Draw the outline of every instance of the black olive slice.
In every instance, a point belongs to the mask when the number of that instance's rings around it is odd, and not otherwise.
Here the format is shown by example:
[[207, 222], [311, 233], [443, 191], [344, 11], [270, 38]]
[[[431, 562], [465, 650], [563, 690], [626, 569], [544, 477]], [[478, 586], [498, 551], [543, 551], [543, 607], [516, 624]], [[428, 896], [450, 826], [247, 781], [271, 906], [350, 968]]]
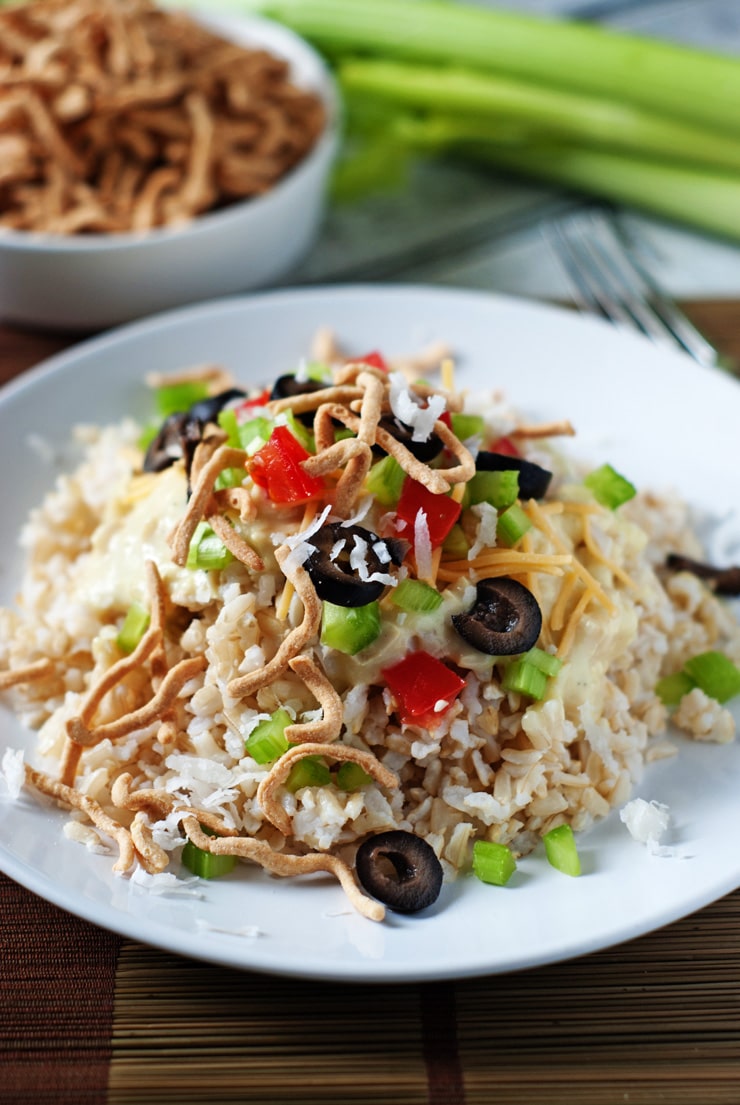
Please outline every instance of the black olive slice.
[[227, 404], [236, 399], [246, 398], [246, 393], [240, 388], [234, 387], [225, 390], [215, 395], [197, 401], [190, 407], [188, 412], [191, 418], [197, 419], [204, 423], [212, 422], [216, 420], [219, 413]]
[[[304, 565], [320, 599], [344, 607], [356, 607], [363, 606], [377, 599], [385, 589], [385, 584], [376, 580], [363, 580], [358, 572], [350, 566], [350, 555], [356, 545], [354, 539], [356, 535], [367, 543], [366, 562], [369, 576], [377, 572], [387, 573], [388, 563], [381, 560], [373, 548], [379, 541], [387, 550], [391, 562], [397, 562], [394, 558], [398, 551], [391, 541], [383, 541], [375, 534], [359, 525], [347, 526], [340, 523], [330, 523], [325, 525], [309, 538], [309, 542], [317, 550], [309, 556]], [[336, 543], [344, 539], [344, 547], [333, 560], [330, 555]]]
[[[441, 452], [443, 448], [443, 441], [433, 432], [426, 441], [412, 441], [413, 429], [398, 420], [392, 415], [385, 415], [381, 417], [379, 425], [404, 446], [419, 460], [423, 463], [427, 463], [436, 458]], [[377, 456], [386, 455], [381, 446], [375, 445], [372, 452]]]
[[552, 472], [526, 459], [489, 451], [482, 450], [477, 453], [475, 464], [478, 471], [507, 471], [516, 470], [519, 474], [519, 498], [524, 499], [540, 499], [546, 494], [552, 477]]
[[452, 615], [451, 620], [458, 634], [469, 644], [483, 653], [496, 656], [512, 655], [526, 651], [535, 645], [541, 631], [542, 617], [538, 603], [532, 594], [524, 585], [508, 577], [482, 579], [476, 586], [476, 601], [468, 612]]
[[370, 837], [361, 844], [356, 855], [356, 870], [359, 881], [366, 891], [396, 912], [407, 913], [417, 912], [433, 904], [439, 896], [443, 879], [442, 867], [433, 849], [423, 838], [402, 830], [389, 830]]
[[740, 566], [732, 566], [724, 568], [717, 567], [677, 554], [669, 554], [666, 559], [666, 566], [670, 569], [676, 571], [687, 571], [711, 584], [715, 593], [727, 596], [740, 596]]
[[[332, 385], [328, 383], [309, 379], [305, 380], [298, 380], [294, 374], [287, 374], [276, 378], [272, 388], [270, 398], [274, 400], [289, 398], [322, 390]], [[301, 422], [310, 428], [313, 424], [315, 411], [310, 411], [295, 415]]]
[[190, 412], [175, 412], [166, 418], [156, 436], [149, 444], [143, 462], [143, 472], [160, 472], [181, 459], [185, 459], [186, 471], [189, 473], [195, 448], [202, 438], [203, 424], [199, 419], [191, 417]]

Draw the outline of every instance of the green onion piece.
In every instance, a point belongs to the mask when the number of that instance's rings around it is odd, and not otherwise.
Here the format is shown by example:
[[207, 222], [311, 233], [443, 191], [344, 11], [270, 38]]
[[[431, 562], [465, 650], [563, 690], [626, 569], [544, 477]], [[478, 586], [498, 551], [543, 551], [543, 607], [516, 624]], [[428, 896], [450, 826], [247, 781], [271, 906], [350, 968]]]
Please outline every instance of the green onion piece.
[[285, 729], [294, 722], [289, 713], [283, 709], [278, 709], [269, 718], [260, 722], [245, 741], [245, 748], [248, 754], [259, 764], [273, 763], [291, 747], [285, 736]]
[[508, 663], [505, 669], [501, 685], [504, 690], [522, 694], [539, 701], [544, 697], [547, 686], [547, 675], [535, 665], [527, 662], [523, 657]]
[[609, 464], [605, 464], [587, 475], [583, 482], [592, 492], [596, 500], [602, 505], [610, 509], [614, 510], [622, 504], [635, 496], [636, 492], [634, 485], [621, 475]]
[[366, 489], [371, 494], [384, 506], [393, 506], [398, 502], [406, 474], [398, 462], [392, 456], [387, 456], [372, 467], [366, 479]]
[[693, 657], [685, 663], [683, 670], [707, 696], [723, 704], [740, 692], [740, 670], [724, 653], [717, 651], [707, 651]]
[[655, 687], [655, 693], [667, 707], [678, 705], [682, 698], [696, 686], [694, 680], [684, 671], [677, 671], [660, 679]]
[[520, 505], [516, 502], [501, 512], [497, 520], [497, 535], [506, 545], [510, 547], [516, 544], [532, 526], [530, 519]]
[[372, 782], [372, 778], [359, 764], [349, 761], [341, 763], [336, 773], [334, 780], [337, 787], [344, 791], [350, 792], [355, 791]]
[[196, 875], [202, 878], [209, 879], [222, 876], [232, 871], [236, 865], [237, 857], [232, 855], [215, 855], [200, 848], [188, 840], [183, 848], [181, 857], [183, 865]]
[[574, 877], [581, 874], [581, 866], [571, 825], [563, 824], [545, 833], [543, 837], [547, 859], [552, 866], [563, 873]]
[[459, 440], [464, 441], [483, 434], [485, 429], [485, 422], [482, 416], [457, 412], [454, 412], [450, 415], [453, 432]]
[[331, 782], [331, 774], [326, 764], [319, 758], [315, 756], [308, 756], [294, 764], [289, 773], [284, 785], [292, 793], [307, 786], [325, 786]]
[[430, 613], [438, 609], [443, 601], [442, 595], [434, 588], [422, 581], [410, 578], [406, 578], [397, 585], [392, 594], [392, 602], [402, 610], [414, 613]]
[[167, 385], [157, 389], [155, 395], [158, 413], [164, 418], [175, 412], [185, 411], [196, 402], [207, 397], [209, 393], [209, 388], [206, 381], [192, 381], [177, 384]]
[[285, 425], [308, 453], [316, 453], [315, 437], [309, 430], [295, 415], [292, 410], [286, 410], [275, 417], [274, 425]]
[[206, 522], [200, 521], [197, 526], [190, 543], [186, 564], [187, 568], [192, 569], [219, 570], [224, 568], [233, 560], [233, 556], [223, 542]]
[[228, 436], [227, 444], [231, 447], [236, 448], [240, 447], [239, 430], [236, 412], [233, 408], [224, 408], [218, 413], [217, 420], [220, 427]]
[[133, 652], [148, 628], [150, 621], [150, 613], [141, 603], [134, 601], [128, 609], [116, 640], [119, 649], [126, 654]]
[[519, 473], [515, 470], [506, 470], [502, 471], [478, 471], [466, 485], [463, 503], [465, 508], [481, 502], [487, 502], [498, 510], [503, 510], [510, 506], [516, 501], [519, 491]]
[[479, 840], [474, 843], [473, 850], [473, 872], [481, 881], [493, 885], [504, 886], [509, 880], [516, 869], [516, 863], [510, 848], [504, 844]]
[[450, 531], [442, 546], [444, 554], [451, 558], [461, 559], [466, 557], [470, 548], [469, 542], [461, 525], [457, 522]]
[[537, 668], [549, 677], [557, 675], [563, 665], [562, 659], [535, 646], [523, 655], [522, 659], [529, 664]]
[[379, 636], [381, 627], [379, 602], [375, 601], [357, 608], [346, 608], [327, 602], [323, 603], [321, 638], [321, 643], [345, 654], [354, 655], [369, 645]]

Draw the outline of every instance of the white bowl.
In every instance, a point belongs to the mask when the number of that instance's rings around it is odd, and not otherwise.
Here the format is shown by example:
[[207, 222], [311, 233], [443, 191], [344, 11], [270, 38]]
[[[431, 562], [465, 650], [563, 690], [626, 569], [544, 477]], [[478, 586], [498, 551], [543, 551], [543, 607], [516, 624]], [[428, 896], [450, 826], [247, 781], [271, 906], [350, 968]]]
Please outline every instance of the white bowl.
[[328, 112], [324, 134], [303, 161], [266, 194], [199, 217], [185, 227], [156, 229], [142, 233], [63, 236], [11, 230], [0, 232], [0, 317], [8, 322], [68, 330], [96, 330], [195, 301], [219, 297], [268, 285], [296, 265], [315, 240], [324, 210], [327, 181], [338, 143], [338, 100], [334, 83], [321, 58], [306, 42], [287, 29], [263, 19], [198, 14], [198, 20], [229, 39], [248, 47], [263, 47], [289, 62], [293, 81], [320, 94]]

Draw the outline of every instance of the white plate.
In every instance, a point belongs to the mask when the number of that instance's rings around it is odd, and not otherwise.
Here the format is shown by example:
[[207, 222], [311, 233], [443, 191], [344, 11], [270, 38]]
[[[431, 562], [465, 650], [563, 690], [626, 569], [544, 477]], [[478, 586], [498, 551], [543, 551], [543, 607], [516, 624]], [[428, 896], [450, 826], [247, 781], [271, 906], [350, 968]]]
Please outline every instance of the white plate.
[[[150, 369], [170, 370], [201, 361], [222, 361], [245, 380], [267, 380], [297, 364], [318, 325], [331, 325], [355, 354], [378, 348], [392, 354], [413, 351], [432, 339], [446, 339], [457, 352], [460, 384], [500, 386], [534, 418], [570, 418], [580, 432], [574, 449], [600, 463], [607, 460], [637, 482], [659, 489], [678, 488], [704, 509], [737, 524], [736, 466], [740, 387], [729, 379], [597, 322], [521, 301], [439, 289], [361, 287], [288, 292], [203, 305], [141, 322], [81, 345], [28, 374], [0, 393], [0, 506], [6, 545], [0, 565], [0, 602], [9, 603], [20, 572], [20, 557], [10, 547], [28, 509], [51, 484], [59, 464], [69, 464], [68, 431], [76, 421], [111, 422], [127, 411], [143, 416], [148, 409], [143, 377]], [[678, 739], [680, 756], [650, 767], [638, 793], [669, 804], [675, 821], [673, 858], [654, 857], [631, 839], [616, 813], [579, 839], [585, 875], [573, 880], [549, 868], [540, 851], [526, 858], [506, 889], [485, 886], [468, 876], [445, 888], [430, 914], [372, 923], [349, 911], [340, 888], [330, 879], [276, 880], [242, 864], [231, 877], [202, 885], [202, 898], [155, 896], [110, 873], [111, 859], [88, 853], [61, 835], [63, 813], [26, 797], [15, 803], [0, 799], [0, 867], [14, 879], [57, 905], [123, 935], [183, 954], [242, 968], [326, 979], [388, 981], [452, 978], [507, 971], [563, 959], [618, 943], [680, 918], [740, 885], [740, 805], [737, 800], [740, 743], [726, 746], [689, 744]], [[5, 711], [1, 745], [32, 748], [33, 741]], [[26, 446], [29, 433], [46, 438], [58, 459], [44, 461]], [[243, 936], [213, 929], [238, 930], [252, 925], [260, 935]]]

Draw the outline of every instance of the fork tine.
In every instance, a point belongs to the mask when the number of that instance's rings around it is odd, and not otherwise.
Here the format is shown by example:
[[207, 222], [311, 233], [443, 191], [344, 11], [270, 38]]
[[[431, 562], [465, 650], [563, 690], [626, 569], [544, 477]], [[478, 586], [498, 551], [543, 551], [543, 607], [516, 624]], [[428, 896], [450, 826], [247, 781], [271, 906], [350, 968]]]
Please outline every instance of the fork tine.
[[582, 306], [608, 320], [637, 330], [656, 342], [678, 346], [703, 365], [717, 365], [717, 353], [675, 305], [660, 290], [647, 269], [635, 255], [632, 243], [627, 240], [621, 227], [605, 212], [585, 212], [556, 223], [551, 227], [550, 242], [576, 292]]

